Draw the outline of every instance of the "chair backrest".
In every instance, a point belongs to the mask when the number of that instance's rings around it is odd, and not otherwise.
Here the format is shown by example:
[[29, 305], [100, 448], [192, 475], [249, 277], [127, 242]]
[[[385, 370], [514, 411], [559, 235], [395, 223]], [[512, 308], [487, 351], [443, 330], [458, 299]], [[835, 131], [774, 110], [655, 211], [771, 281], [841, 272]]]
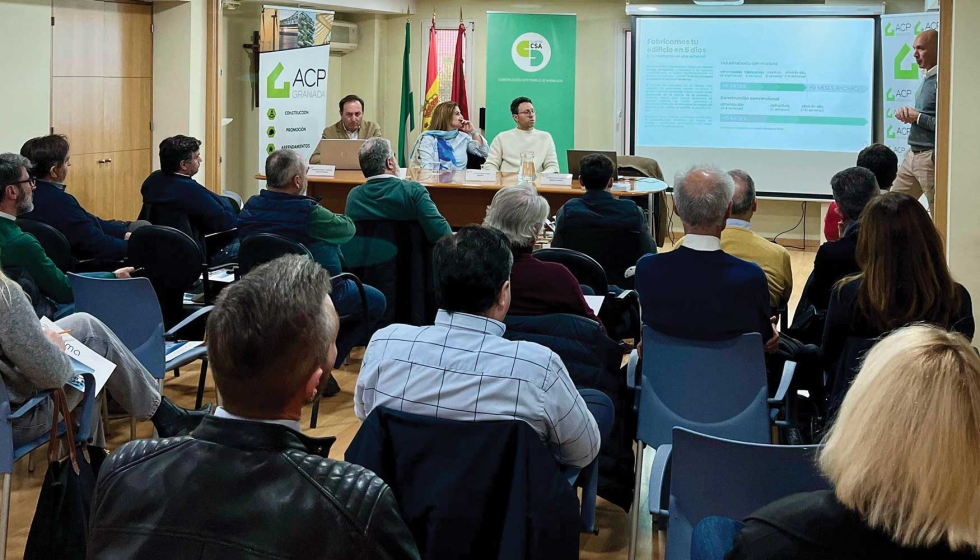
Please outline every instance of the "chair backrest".
[[133, 232], [128, 244], [128, 256], [131, 265], [141, 270], [140, 275], [149, 279], [158, 299], [167, 327], [173, 326], [183, 318], [183, 293], [191, 290], [207, 268], [203, 250], [195, 240], [179, 230], [170, 227], [153, 225], [139, 228]]
[[588, 255], [575, 250], [564, 248], [545, 248], [533, 252], [533, 256], [542, 261], [559, 263], [567, 267], [580, 284], [586, 285], [593, 289], [595, 295], [605, 295], [608, 291], [608, 281], [603, 267], [594, 259]]
[[164, 321], [159, 303], [150, 281], [145, 278], [119, 279], [106, 279], [70, 274], [69, 279], [75, 295], [76, 311], [91, 314], [108, 326], [155, 378], [163, 378], [165, 371]]
[[767, 381], [762, 338], [757, 332], [722, 341], [695, 341], [666, 336], [644, 325], [642, 373], [637, 439], [653, 446], [671, 443], [671, 428], [682, 427], [714, 436], [750, 442], [767, 443], [770, 439]]
[[604, 271], [608, 283], [624, 289], [632, 289], [634, 284], [633, 277], [625, 278], [625, 273], [628, 268], [636, 265], [637, 261], [643, 256], [642, 241], [643, 232], [636, 231], [565, 228], [555, 238], [552, 247], [571, 249], [587, 255], [600, 264]]
[[62, 272], [66, 273], [74, 270], [75, 262], [72, 256], [70, 243], [64, 235], [55, 228], [45, 223], [28, 219], [17, 219], [16, 224], [25, 232], [35, 237], [48, 257]]
[[139, 214], [139, 219], [148, 221], [153, 225], [169, 227], [176, 229], [186, 234], [198, 244], [203, 251], [203, 237], [191, 223], [189, 216], [185, 213], [166, 205], [144, 203]]
[[741, 520], [763, 506], [792, 494], [830, 489], [830, 485], [820, 474], [813, 458], [819, 446], [797, 446], [748, 443], [713, 437], [680, 428], [674, 428], [671, 458], [670, 499], [669, 508], [670, 515], [665, 560], [686, 560], [690, 557], [692, 531], [699, 521], [708, 516], [718, 516]]
[[244, 205], [242, 197], [236, 192], [224, 189], [220, 195], [228, 199], [232, 204], [236, 212], [236, 214], [240, 212]]
[[835, 416], [862, 364], [865, 356], [878, 341], [878, 337], [872, 338], [856, 336], [850, 336], [846, 340], [836, 364], [831, 366], [829, 378], [826, 383], [830, 389], [828, 401], [828, 414]]
[[275, 259], [281, 256], [291, 254], [304, 255], [312, 259], [312, 255], [308, 249], [300, 243], [277, 234], [265, 233], [256, 233], [245, 237], [241, 243], [238, 256], [240, 274], [245, 275], [255, 267]]

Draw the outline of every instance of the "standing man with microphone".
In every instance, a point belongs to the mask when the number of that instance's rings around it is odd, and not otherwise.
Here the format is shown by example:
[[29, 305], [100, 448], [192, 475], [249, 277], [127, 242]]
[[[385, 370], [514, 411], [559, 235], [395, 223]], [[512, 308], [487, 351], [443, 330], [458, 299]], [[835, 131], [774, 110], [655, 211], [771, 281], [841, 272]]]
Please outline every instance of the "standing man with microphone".
[[935, 194], [935, 136], [938, 66], [938, 34], [936, 30], [929, 29], [917, 35], [913, 44], [914, 57], [919, 67], [925, 71], [924, 78], [916, 95], [914, 107], [902, 107], [896, 111], [895, 116], [902, 122], [911, 126], [908, 138], [909, 146], [892, 187], [893, 191], [906, 193], [918, 199], [924, 192], [928, 200], [931, 213]]

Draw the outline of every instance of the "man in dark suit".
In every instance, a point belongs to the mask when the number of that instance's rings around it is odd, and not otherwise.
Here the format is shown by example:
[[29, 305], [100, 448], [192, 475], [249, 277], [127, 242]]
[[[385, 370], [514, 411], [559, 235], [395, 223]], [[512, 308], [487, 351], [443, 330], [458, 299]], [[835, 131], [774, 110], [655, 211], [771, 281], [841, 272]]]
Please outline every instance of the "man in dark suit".
[[731, 177], [722, 170], [711, 167], [695, 167], [685, 173], [679, 173], [674, 180], [674, 211], [681, 219], [685, 232], [685, 244], [669, 252], [644, 256], [637, 264], [635, 285], [640, 297], [643, 324], [663, 334], [681, 338], [699, 340], [722, 340], [753, 332], [761, 333], [768, 353], [775, 351], [778, 340], [770, 314], [768, 284], [765, 274], [758, 265], [737, 258], [722, 251], [720, 237], [731, 214], [734, 183]]
[[831, 180], [831, 187], [845, 226], [844, 233], [839, 240], [826, 243], [820, 247], [816, 255], [811, 279], [804, 295], [806, 301], [820, 311], [825, 311], [828, 307], [832, 291], [837, 282], [847, 276], [860, 272], [855, 256], [859, 227], [858, 218], [868, 202], [880, 192], [874, 173], [862, 167], [852, 167], [836, 173]]

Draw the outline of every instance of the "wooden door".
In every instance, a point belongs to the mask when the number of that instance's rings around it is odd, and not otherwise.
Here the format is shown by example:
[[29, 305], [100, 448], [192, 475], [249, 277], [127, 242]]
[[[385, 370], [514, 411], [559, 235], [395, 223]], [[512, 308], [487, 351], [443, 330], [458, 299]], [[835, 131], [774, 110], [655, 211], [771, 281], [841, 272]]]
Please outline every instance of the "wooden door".
[[134, 220], [142, 203], [139, 188], [152, 166], [152, 7], [147, 5], [123, 4], [93, 0], [53, 0], [52, 131], [67, 135], [70, 143], [73, 167], [67, 181], [70, 190], [86, 210], [104, 219]]

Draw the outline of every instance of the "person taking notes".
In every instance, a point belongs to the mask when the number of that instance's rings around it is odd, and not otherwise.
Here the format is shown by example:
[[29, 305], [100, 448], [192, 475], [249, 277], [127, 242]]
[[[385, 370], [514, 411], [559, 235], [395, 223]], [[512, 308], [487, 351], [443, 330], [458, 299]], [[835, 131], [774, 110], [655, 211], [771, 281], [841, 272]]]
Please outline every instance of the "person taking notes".
[[511, 104], [511, 114], [518, 127], [498, 134], [491, 143], [485, 169], [498, 170], [502, 172], [517, 172], [520, 166], [522, 153], [532, 152], [536, 173], [559, 173], [559, 166], [554, 141], [549, 133], [535, 129], [536, 116], [532, 101], [526, 97], [517, 97]]

